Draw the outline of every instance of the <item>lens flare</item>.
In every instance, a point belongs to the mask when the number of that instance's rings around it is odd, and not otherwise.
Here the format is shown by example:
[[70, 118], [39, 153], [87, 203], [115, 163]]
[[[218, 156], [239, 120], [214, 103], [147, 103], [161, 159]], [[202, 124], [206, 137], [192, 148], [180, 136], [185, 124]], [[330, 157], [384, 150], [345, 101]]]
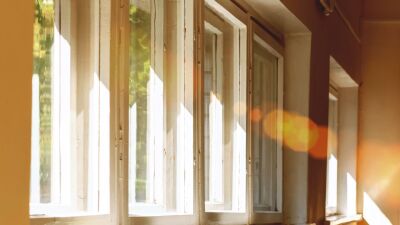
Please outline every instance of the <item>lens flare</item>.
[[[271, 138], [280, 141], [287, 147], [295, 151], [303, 152], [307, 152], [316, 144], [319, 137], [319, 130], [317, 125], [311, 120], [306, 117], [293, 113], [280, 110], [274, 110], [265, 117], [263, 121], [264, 133]], [[277, 126], [270, 126], [275, 123]]]
[[263, 114], [261, 110], [262, 109], [256, 108], [252, 108], [254, 109], [250, 110], [250, 118], [253, 123], [257, 123], [261, 122], [262, 118], [263, 118]]

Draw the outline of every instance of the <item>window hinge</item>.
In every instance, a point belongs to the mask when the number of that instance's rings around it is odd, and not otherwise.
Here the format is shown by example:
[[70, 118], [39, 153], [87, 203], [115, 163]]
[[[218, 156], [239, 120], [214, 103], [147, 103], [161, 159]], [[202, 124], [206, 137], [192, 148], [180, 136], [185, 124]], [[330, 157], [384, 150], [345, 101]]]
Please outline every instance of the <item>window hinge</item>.
[[121, 141], [123, 140], [123, 134], [124, 136], [123, 131], [123, 129], [121, 125], [119, 126], [119, 130], [118, 134], [119, 132], [118, 136], [119, 135], [118, 139]]
[[120, 124], [118, 134], [119, 151], [119, 160], [122, 161], [123, 161], [123, 150], [122, 152], [123, 146], [124, 134], [122, 126]]

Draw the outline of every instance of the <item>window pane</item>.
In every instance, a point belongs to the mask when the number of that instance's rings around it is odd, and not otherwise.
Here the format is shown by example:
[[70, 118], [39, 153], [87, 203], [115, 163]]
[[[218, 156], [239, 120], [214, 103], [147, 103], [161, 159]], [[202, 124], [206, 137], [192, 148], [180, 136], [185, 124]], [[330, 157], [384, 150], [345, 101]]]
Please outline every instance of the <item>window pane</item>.
[[338, 181], [337, 183], [338, 177], [338, 164], [337, 157], [338, 149], [337, 145], [338, 123], [338, 99], [334, 95], [330, 94], [329, 101], [329, 118], [328, 125], [329, 129], [328, 134], [328, 153], [327, 176], [327, 184], [326, 207], [326, 214], [329, 215], [335, 214], [337, 211], [337, 193]]
[[218, 14], [223, 12], [213, 11], [207, 7], [205, 13], [204, 62], [204, 103], [204, 132], [205, 180], [205, 197], [206, 211], [230, 211], [241, 212], [245, 211], [246, 187], [246, 117], [246, 53], [245, 49], [246, 43], [246, 26], [240, 22], [228, 20]]
[[[278, 135], [266, 135], [265, 130], [277, 132], [277, 120], [265, 120], [268, 122], [259, 121], [252, 121], [252, 142], [253, 164], [253, 185], [254, 191], [253, 197], [254, 211], [277, 211], [277, 156], [278, 146], [277, 141], [272, 138]], [[256, 111], [263, 115], [268, 115], [275, 112], [278, 108], [278, 58], [270, 53], [266, 47], [266, 43], [257, 36], [253, 42], [253, 64], [252, 93], [252, 111]]]
[[150, 1], [136, 1], [131, 3], [130, 10], [131, 35], [130, 40], [130, 69], [129, 84], [130, 136], [130, 150], [131, 158], [130, 167], [134, 167], [130, 171], [134, 169], [134, 179], [129, 182], [135, 182], [134, 185], [130, 184], [130, 191], [133, 202], [146, 202], [147, 198], [146, 188], [147, 188], [147, 176], [151, 174], [147, 172], [147, 165], [148, 161], [147, 148], [148, 140], [147, 142], [148, 128], [148, 111], [148, 84], [150, 76], [151, 44], [151, 16]]
[[52, 143], [51, 139], [52, 127], [52, 47], [54, 43], [54, 27], [55, 13], [53, 1], [36, 1], [35, 8], [34, 39], [34, 70], [32, 80], [32, 91], [33, 96], [32, 101], [33, 105], [32, 118], [32, 161], [31, 198], [31, 202], [40, 203], [47, 203], [51, 202], [51, 175]]
[[[187, 43], [192, 41], [185, 33], [185, 22], [190, 22], [185, 19], [191, 1], [165, 1], [131, 0], [129, 13], [130, 27], [130, 49], [129, 100], [129, 202], [130, 214], [139, 215], [158, 215], [172, 213], [192, 213], [193, 205], [193, 83], [190, 47]], [[186, 34], [192, 32], [188, 30]]]
[[31, 176], [31, 214], [60, 215], [75, 215], [81, 212], [104, 212], [108, 211], [109, 167], [109, 104], [108, 73], [104, 71], [100, 72], [99, 26], [99, 2], [95, 0], [86, 2], [80, 1], [75, 8], [70, 0], [35, 0], [36, 9], [34, 29], [34, 70], [32, 80], [32, 153]]

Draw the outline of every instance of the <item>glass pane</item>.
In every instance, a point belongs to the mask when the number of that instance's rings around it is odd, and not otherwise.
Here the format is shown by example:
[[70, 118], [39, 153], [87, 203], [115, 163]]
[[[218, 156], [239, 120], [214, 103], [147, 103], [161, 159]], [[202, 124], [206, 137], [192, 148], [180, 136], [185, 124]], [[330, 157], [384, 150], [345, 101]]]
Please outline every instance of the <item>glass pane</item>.
[[[134, 197], [133, 201], [138, 202], [146, 202], [147, 198], [146, 188], [147, 186], [147, 177], [150, 173], [147, 173], [147, 155], [148, 113], [147, 115], [148, 107], [148, 84], [150, 76], [151, 44], [151, 16], [150, 1], [133, 1], [130, 6], [130, 24], [131, 28], [130, 47], [130, 66], [129, 87], [130, 131], [130, 137], [134, 139], [130, 141], [130, 150], [132, 155], [137, 157], [131, 158], [135, 163], [130, 163], [130, 167], [135, 167], [135, 173], [134, 180], [129, 181], [136, 183], [130, 185], [130, 189], [131, 197]], [[133, 186], [136, 189], [132, 190]]]
[[[91, 7], [81, 7], [82, 1], [77, 5], [81, 10], [74, 11], [70, 1], [35, 0], [34, 45], [34, 68], [32, 80], [32, 126], [31, 203], [31, 214], [60, 215], [60, 214], [75, 215], [79, 212], [104, 212], [108, 210], [109, 202], [108, 198], [109, 186], [109, 90], [108, 74], [105, 70], [100, 72], [100, 37], [99, 11], [95, 13], [94, 9], [99, 10], [99, 2], [95, 0], [91, 1]], [[85, 35], [77, 35], [85, 31]], [[72, 19], [72, 14], [78, 16]], [[78, 19], [83, 18], [84, 22]], [[108, 38], [103, 36], [104, 40]]]
[[32, 80], [32, 105], [32, 155], [31, 202], [36, 203], [51, 203], [51, 181], [52, 141], [52, 69], [52, 61], [54, 38], [55, 15], [54, 2], [50, 0], [46, 1], [40, 0], [35, 0], [35, 7], [34, 40], [34, 68]]
[[129, 166], [129, 193], [130, 213], [136, 215], [156, 215], [172, 213], [192, 213], [193, 203], [193, 100], [193, 79], [190, 64], [185, 64], [186, 58], [193, 53], [184, 51], [186, 46], [184, 28], [186, 11], [190, 8], [185, 1], [166, 1], [130, 0], [130, 49], [129, 100], [129, 149], [130, 153]]
[[204, 112], [204, 123], [205, 191], [206, 211], [230, 211], [241, 212], [245, 210], [246, 177], [245, 173], [246, 167], [245, 161], [246, 155], [245, 141], [246, 137], [246, 102], [245, 98], [246, 86], [246, 79], [245, 72], [241, 69], [246, 68], [245, 51], [246, 30], [244, 25], [237, 21], [226, 20], [210, 9], [206, 8], [205, 15], [204, 58], [204, 92], [203, 96]]
[[338, 122], [338, 99], [334, 95], [330, 94], [329, 101], [329, 118], [328, 125], [329, 129], [328, 134], [328, 155], [327, 178], [327, 182], [326, 205], [326, 214], [331, 215], [337, 213], [337, 190], [338, 182], [337, 184], [338, 175], [337, 146]]
[[[272, 134], [270, 136], [266, 135], [265, 130], [277, 132], [277, 120], [267, 120], [268, 124], [260, 120], [258, 121], [252, 121], [252, 141], [253, 163], [253, 184], [254, 192], [253, 197], [254, 211], [277, 211], [277, 141], [269, 137], [277, 137]], [[268, 115], [275, 112], [278, 108], [278, 58], [271, 54], [266, 47], [266, 43], [257, 36], [253, 42], [253, 67], [252, 90], [252, 111], [257, 111], [261, 115]]]

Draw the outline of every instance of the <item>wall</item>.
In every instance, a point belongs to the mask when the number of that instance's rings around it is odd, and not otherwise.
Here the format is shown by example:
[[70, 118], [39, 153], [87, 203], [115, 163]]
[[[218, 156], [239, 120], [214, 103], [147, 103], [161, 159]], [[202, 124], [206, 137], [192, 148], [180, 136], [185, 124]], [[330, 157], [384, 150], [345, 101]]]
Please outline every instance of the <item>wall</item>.
[[[399, 62], [400, 54], [400, 21], [372, 21], [364, 23], [363, 27], [362, 64], [362, 76], [363, 82], [361, 86], [360, 99], [360, 115], [359, 152], [358, 181], [360, 185], [359, 194], [359, 208], [365, 207], [371, 204], [371, 209], [364, 212], [366, 216], [384, 219], [387, 217], [393, 225], [400, 225], [400, 181], [398, 178], [400, 175], [400, 107], [399, 103], [400, 95], [400, 66]], [[369, 201], [364, 194], [367, 194], [372, 201]], [[375, 212], [372, 208], [376, 208]]]
[[[361, 44], [346, 25], [336, 11], [329, 17], [324, 16], [317, 2], [313, 0], [300, 1], [296, 0], [281, 0], [312, 32], [311, 62], [310, 75], [309, 117], [313, 121], [320, 127], [319, 141], [316, 144], [309, 152], [308, 201], [308, 222], [315, 222], [322, 223], [325, 217], [326, 164], [327, 128], [328, 120], [328, 104], [329, 82], [329, 59], [331, 55], [335, 59], [358, 84], [361, 80], [360, 73], [360, 64]], [[343, 1], [337, 1], [339, 5], [356, 35], [360, 34], [359, 28], [360, 18], [362, 11], [363, 0], [351, 1]]]
[[[2, 181], [0, 188], [0, 220], [4, 224], [16, 224], [21, 225], [28, 224], [29, 169], [30, 129], [30, 98], [32, 62], [32, 37], [33, 1], [15, 0], [13, 1], [0, 1], [0, 8], [5, 9], [0, 16], [0, 25], [2, 32], [0, 36], [0, 102], [2, 110], [0, 136], [0, 177]], [[357, 82], [361, 81], [359, 64], [360, 56], [360, 45], [336, 13], [329, 17], [323, 16], [314, 0], [282, 0], [282, 2], [304, 22], [312, 32], [310, 99], [310, 118], [321, 126], [326, 126], [328, 116], [329, 55], [332, 55]], [[320, 220], [324, 217], [326, 161], [310, 156], [309, 171], [314, 171], [309, 181], [309, 193], [319, 193], [309, 196], [309, 209], [308, 216], [310, 221]], [[338, 2], [343, 6], [343, 10], [348, 17], [356, 32], [361, 8], [362, 1], [342, 1]], [[398, 139], [398, 132], [395, 128], [391, 128], [393, 132], [387, 137], [381, 137], [382, 131], [373, 128], [384, 128], [384, 124], [379, 123], [379, 118], [373, 118], [376, 126], [369, 127], [364, 124], [366, 130], [371, 131], [360, 134], [362, 137], [373, 136], [380, 140], [388, 140], [395, 144]], [[375, 108], [371, 107], [365, 115], [382, 115], [380, 111], [376, 113], [380, 109], [378, 101], [371, 100], [369, 104], [376, 104]], [[386, 123], [394, 123], [398, 122], [393, 110], [386, 110], [384, 116], [388, 116]], [[382, 82], [374, 76], [367, 76], [373, 71], [363, 75], [367, 80], [364, 92], [369, 89], [367, 83]], [[397, 73], [393, 59], [380, 65], [382, 69], [388, 66], [393, 66], [392, 75]], [[326, 153], [326, 138], [313, 151]], [[372, 88], [368, 93], [369, 95], [382, 93], [383, 84]], [[386, 81], [392, 81], [392, 85], [396, 84], [398, 78], [394, 75], [386, 77]], [[368, 55], [368, 48], [363, 55]], [[393, 89], [394, 94], [400, 94]], [[394, 96], [391, 102], [395, 102]], [[361, 106], [366, 103], [362, 101]]]
[[14, 0], [12, 1], [0, 1], [0, 25], [1, 29], [0, 40], [0, 124], [0, 177], [1, 181], [0, 188], [0, 223], [10, 225], [29, 225], [29, 187], [30, 143], [31, 86], [32, 68], [33, 21], [33, 7], [34, 1], [30, 0]]

